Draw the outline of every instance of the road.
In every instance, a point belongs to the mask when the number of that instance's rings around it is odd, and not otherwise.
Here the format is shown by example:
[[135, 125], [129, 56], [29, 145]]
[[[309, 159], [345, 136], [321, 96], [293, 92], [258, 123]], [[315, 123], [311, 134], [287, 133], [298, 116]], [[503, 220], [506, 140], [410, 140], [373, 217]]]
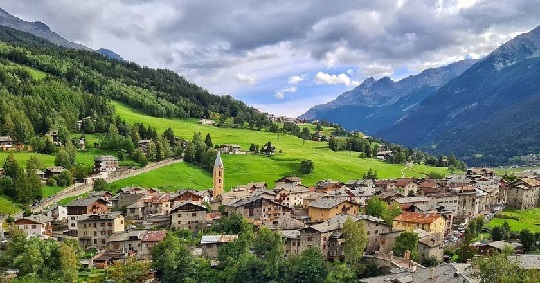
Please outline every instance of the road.
[[[46, 208], [51, 206], [55, 204], [62, 199], [69, 197], [77, 196], [89, 192], [93, 190], [93, 184], [81, 183], [77, 183], [71, 186], [70, 186], [56, 194], [43, 200], [36, 205], [31, 207], [32, 212], [38, 212], [42, 211]], [[134, 176], [145, 173], [158, 168], [169, 165], [183, 162], [183, 159], [167, 159], [162, 161], [150, 164], [145, 167], [139, 169], [133, 170], [129, 170], [124, 173], [123, 174], [108, 178], [104, 179], [109, 183]], [[15, 215], [17, 216], [22, 215], [22, 211]]]

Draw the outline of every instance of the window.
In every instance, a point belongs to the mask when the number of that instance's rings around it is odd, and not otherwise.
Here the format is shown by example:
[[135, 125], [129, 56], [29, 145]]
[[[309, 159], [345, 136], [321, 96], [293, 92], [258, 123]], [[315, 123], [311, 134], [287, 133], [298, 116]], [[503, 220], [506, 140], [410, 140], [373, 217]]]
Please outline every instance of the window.
[[313, 238], [311, 237], [307, 237], [307, 241], [313, 241]]
[[375, 235], [379, 234], [378, 233], [378, 230], [375, 230]]
[[71, 227], [75, 227], [75, 223], [71, 223], [70, 227], [71, 225]]
[[24, 225], [24, 229], [28, 229], [28, 225]]
[[94, 231], [94, 236], [97, 236], [97, 231]]
[[367, 235], [369, 236], [370, 235], [370, 231], [367, 231]]
[[192, 213], [192, 217], [196, 217], [196, 213]]
[[292, 242], [292, 246], [296, 246], [296, 242]]
[[181, 221], [178, 221], [178, 224], [182, 224]]

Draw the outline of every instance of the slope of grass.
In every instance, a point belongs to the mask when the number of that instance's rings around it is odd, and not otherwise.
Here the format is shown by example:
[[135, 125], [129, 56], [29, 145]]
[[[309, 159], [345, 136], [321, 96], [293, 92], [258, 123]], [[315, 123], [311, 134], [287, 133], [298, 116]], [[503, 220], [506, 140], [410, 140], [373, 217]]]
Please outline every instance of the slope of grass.
[[0, 214], [13, 214], [19, 212], [21, 209], [18, 204], [15, 203], [8, 199], [4, 196], [0, 196]]
[[535, 209], [523, 210], [506, 209], [499, 214], [502, 215], [513, 218], [515, 219], [507, 219], [495, 218], [490, 221], [487, 226], [492, 228], [496, 226], [501, 226], [506, 220], [508, 223], [512, 231], [518, 232], [524, 229], [528, 229], [532, 232], [540, 232], [540, 208], [533, 208]]
[[[313, 185], [317, 180], [330, 179], [345, 181], [352, 179], [362, 178], [363, 174], [370, 168], [377, 171], [379, 178], [396, 178], [402, 176], [401, 171], [405, 166], [397, 164], [388, 164], [376, 159], [362, 159], [358, 157], [358, 153], [350, 153], [346, 151], [332, 152], [328, 147], [326, 142], [305, 141], [295, 136], [242, 129], [224, 128], [197, 124], [197, 119], [178, 119], [158, 118], [145, 115], [120, 103], [114, 103], [117, 114], [131, 124], [139, 122], [155, 127], [158, 132], [162, 132], [170, 126], [176, 135], [190, 140], [195, 132], [200, 132], [204, 136], [209, 132], [214, 144], [240, 144], [243, 150], [247, 150], [251, 143], [261, 145], [269, 141], [276, 147], [276, 154], [270, 157], [259, 155], [222, 155], [225, 166], [225, 188], [229, 189], [240, 184], [251, 182], [267, 182], [269, 186], [273, 186], [274, 181], [285, 175], [293, 174], [302, 177], [304, 184]], [[404, 175], [408, 177], [419, 177], [428, 172], [434, 171], [446, 174], [447, 168], [436, 168], [416, 164], [413, 168], [404, 170]], [[308, 175], [299, 174], [300, 162], [306, 159], [314, 160], [314, 172]], [[153, 171], [169, 170], [165, 167]], [[182, 182], [180, 177], [177, 182]], [[155, 182], [160, 182], [156, 178]], [[134, 183], [129, 185], [138, 185]]]
[[165, 191], [174, 191], [185, 188], [198, 189], [207, 189], [212, 187], [212, 179], [211, 174], [193, 165], [181, 163], [171, 165], [132, 177], [120, 180], [111, 184], [111, 190], [115, 192], [120, 188], [133, 186], [150, 187], [158, 188]]
[[64, 188], [65, 187], [51, 186], [45, 186], [42, 188], [43, 198], [51, 197], [49, 196], [51, 196], [63, 190]]

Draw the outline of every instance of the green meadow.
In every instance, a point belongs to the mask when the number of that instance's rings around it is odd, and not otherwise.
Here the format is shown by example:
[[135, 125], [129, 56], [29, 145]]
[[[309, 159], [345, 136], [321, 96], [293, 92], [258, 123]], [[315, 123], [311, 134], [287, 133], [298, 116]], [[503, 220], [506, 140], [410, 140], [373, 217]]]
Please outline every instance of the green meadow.
[[[228, 190], [238, 185], [254, 182], [266, 182], [269, 186], [273, 186], [274, 181], [285, 175], [295, 175], [301, 177], [305, 185], [314, 185], [318, 180], [331, 179], [344, 181], [362, 178], [363, 174], [371, 168], [377, 172], [379, 178], [397, 178], [402, 176], [403, 165], [386, 163], [376, 159], [359, 158], [357, 153], [345, 151], [334, 152], [329, 149], [326, 142], [305, 141], [295, 136], [259, 131], [231, 128], [224, 128], [198, 124], [196, 119], [175, 119], [151, 117], [119, 103], [114, 103], [117, 114], [131, 124], [138, 122], [155, 127], [159, 134], [171, 126], [176, 136], [191, 140], [194, 133], [199, 132], [204, 136], [209, 133], [214, 144], [237, 144], [242, 146], [242, 150], [247, 150], [251, 143], [262, 145], [270, 140], [276, 148], [276, 154], [269, 156], [248, 154], [230, 155], [222, 155], [225, 168], [225, 188]], [[180, 167], [176, 172], [175, 167], [167, 166], [139, 176], [122, 180], [120, 185], [139, 185], [155, 183], [173, 187], [199, 187], [186, 181], [186, 178], [181, 178], [183, 173]], [[416, 165], [403, 171], [405, 177], [421, 177], [425, 174], [434, 171], [446, 174], [447, 168], [438, 168], [421, 165]], [[314, 171], [307, 175], [300, 174], [300, 162], [307, 159], [314, 160]], [[193, 168], [201, 171], [197, 176], [202, 184], [211, 184], [211, 176], [201, 169]], [[172, 170], [174, 173], [166, 174]], [[120, 186], [118, 182], [114, 186]]]
[[540, 232], [540, 208], [533, 208], [535, 209], [524, 210], [506, 209], [498, 214], [509, 219], [494, 218], [486, 225], [491, 228], [497, 226], [501, 226], [506, 220], [510, 226], [511, 231], [518, 232], [524, 229], [528, 229], [532, 232]]

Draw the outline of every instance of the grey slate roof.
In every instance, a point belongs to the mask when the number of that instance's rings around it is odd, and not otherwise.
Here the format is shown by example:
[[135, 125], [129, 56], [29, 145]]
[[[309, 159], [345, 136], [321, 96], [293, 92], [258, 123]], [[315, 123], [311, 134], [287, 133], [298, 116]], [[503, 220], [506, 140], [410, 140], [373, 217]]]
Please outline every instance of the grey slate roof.
[[320, 198], [318, 199], [313, 201], [309, 203], [308, 207], [321, 208], [325, 209], [327, 208], [331, 208], [336, 206], [340, 204], [345, 201], [339, 199], [333, 198]]
[[219, 167], [223, 168], [224, 167], [223, 164], [220, 153], [219, 149], [217, 152], [217, 155], [215, 161], [214, 167]]
[[74, 200], [67, 205], [66, 206], [66, 207], [77, 206], [88, 206], [101, 199], [102, 201], [106, 202], [108, 201], [103, 200], [101, 196], [96, 196], [92, 197], [84, 198]]

